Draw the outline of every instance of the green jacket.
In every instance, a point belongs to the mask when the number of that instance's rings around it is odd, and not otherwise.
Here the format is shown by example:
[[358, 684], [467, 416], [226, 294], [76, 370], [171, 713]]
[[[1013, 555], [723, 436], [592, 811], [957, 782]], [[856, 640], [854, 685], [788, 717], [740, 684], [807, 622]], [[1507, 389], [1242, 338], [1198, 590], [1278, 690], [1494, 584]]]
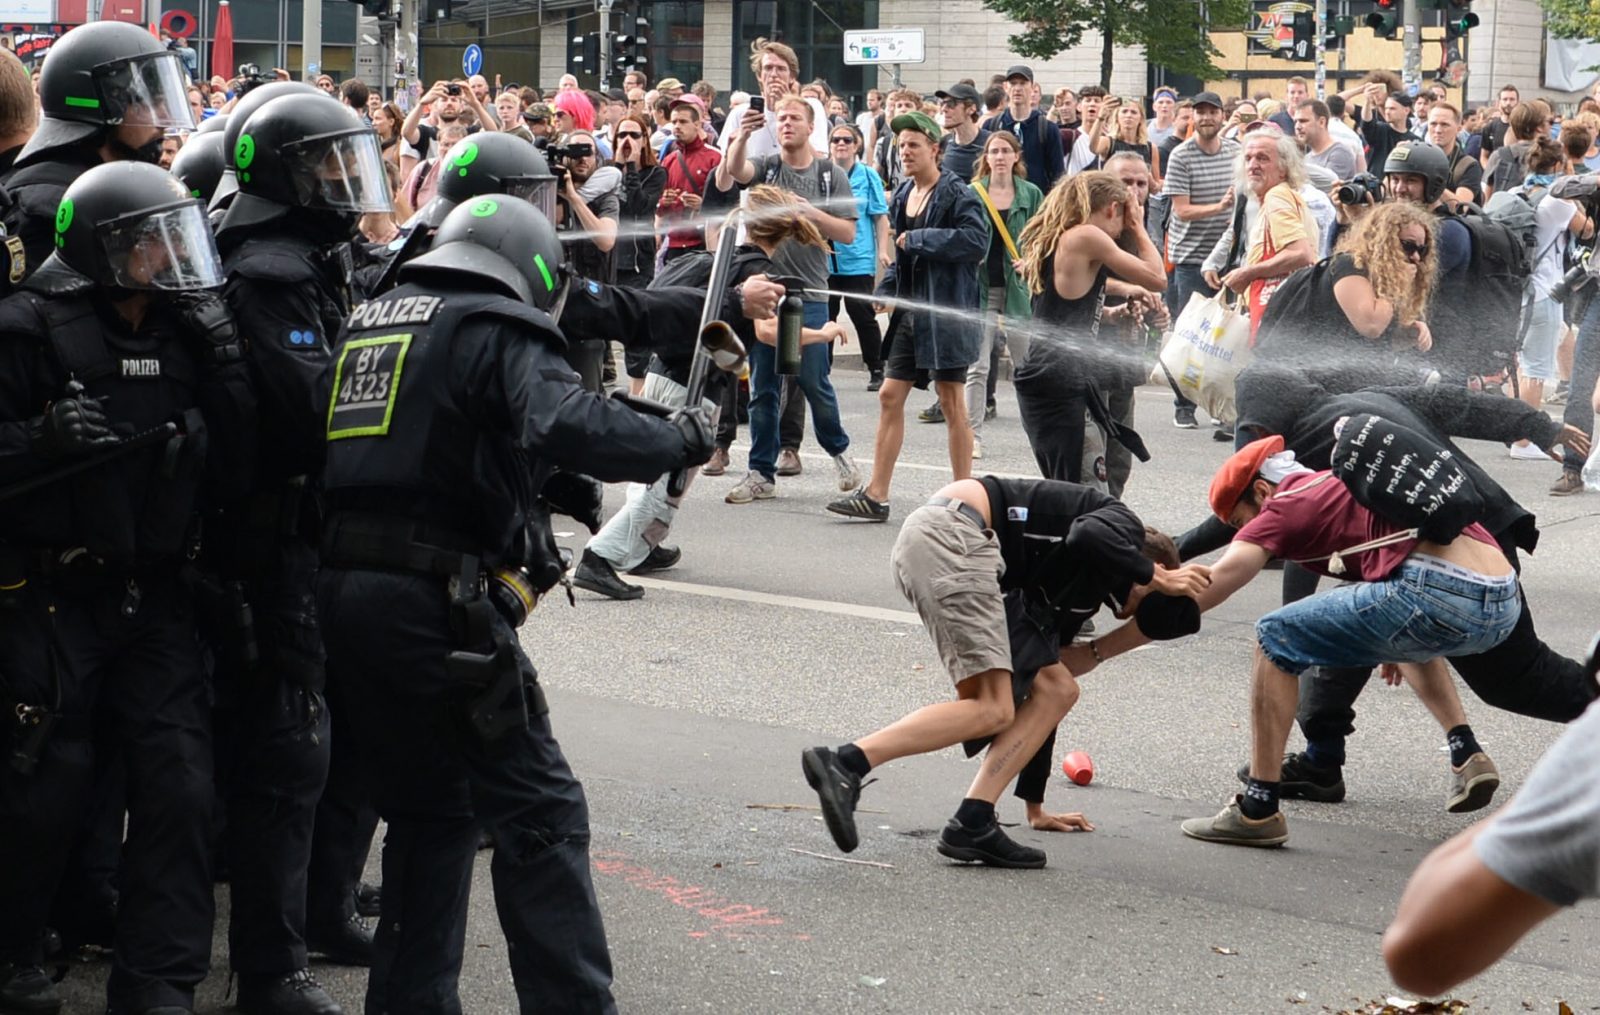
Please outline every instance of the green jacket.
[[[1038, 210], [1044, 199], [1042, 191], [1034, 184], [1024, 179], [1013, 178], [1014, 196], [1010, 208], [1001, 213], [1013, 243], [1018, 245], [1023, 228]], [[1031, 317], [1032, 298], [1025, 281], [1019, 278], [1008, 257], [1005, 267], [1006, 296], [1004, 314], [1007, 318], [1025, 320]], [[985, 205], [985, 220], [988, 224], [991, 242], [994, 230], [993, 223]], [[986, 280], [987, 260], [979, 265], [980, 277]], [[988, 177], [976, 181], [987, 189]]]

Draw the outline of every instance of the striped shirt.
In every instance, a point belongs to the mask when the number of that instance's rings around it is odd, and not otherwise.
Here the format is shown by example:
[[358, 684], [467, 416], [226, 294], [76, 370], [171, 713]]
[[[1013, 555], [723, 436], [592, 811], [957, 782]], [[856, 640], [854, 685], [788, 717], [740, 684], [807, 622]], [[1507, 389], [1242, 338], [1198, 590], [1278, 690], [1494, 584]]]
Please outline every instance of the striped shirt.
[[[1206, 205], [1220, 201], [1233, 182], [1235, 159], [1241, 148], [1236, 140], [1224, 140], [1218, 154], [1208, 155], [1191, 139], [1178, 145], [1165, 168], [1163, 192], [1166, 196], [1187, 195], [1191, 204]], [[1224, 234], [1231, 222], [1231, 216], [1225, 212], [1209, 217], [1185, 221], [1173, 214], [1168, 225], [1169, 259], [1174, 264], [1200, 264]]]

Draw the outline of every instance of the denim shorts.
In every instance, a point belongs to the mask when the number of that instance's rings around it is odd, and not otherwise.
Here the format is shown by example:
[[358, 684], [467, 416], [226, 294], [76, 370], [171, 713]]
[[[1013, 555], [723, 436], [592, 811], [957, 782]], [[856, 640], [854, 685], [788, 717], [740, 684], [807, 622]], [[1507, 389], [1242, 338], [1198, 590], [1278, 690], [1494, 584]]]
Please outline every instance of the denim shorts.
[[1558, 379], [1557, 353], [1563, 331], [1562, 304], [1549, 298], [1540, 298], [1525, 306], [1523, 312], [1529, 316], [1529, 322], [1519, 356], [1519, 370], [1527, 379], [1553, 382]]
[[1434, 565], [1412, 556], [1387, 580], [1347, 585], [1318, 594], [1273, 611], [1257, 621], [1256, 634], [1263, 652], [1279, 669], [1297, 676], [1312, 666], [1370, 668], [1382, 663], [1423, 662], [1442, 657], [1473, 655], [1494, 648], [1510, 635], [1522, 611], [1515, 574], [1500, 579], [1475, 576], [1446, 564]]

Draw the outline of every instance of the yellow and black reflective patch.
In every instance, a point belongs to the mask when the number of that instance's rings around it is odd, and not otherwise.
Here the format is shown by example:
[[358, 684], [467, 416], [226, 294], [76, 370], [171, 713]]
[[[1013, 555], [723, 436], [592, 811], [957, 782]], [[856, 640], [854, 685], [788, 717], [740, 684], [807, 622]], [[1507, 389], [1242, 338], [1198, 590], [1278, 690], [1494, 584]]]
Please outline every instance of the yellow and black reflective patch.
[[336, 365], [327, 425], [327, 440], [387, 435], [391, 425], [405, 357], [412, 339], [411, 333], [352, 340], [341, 348]]

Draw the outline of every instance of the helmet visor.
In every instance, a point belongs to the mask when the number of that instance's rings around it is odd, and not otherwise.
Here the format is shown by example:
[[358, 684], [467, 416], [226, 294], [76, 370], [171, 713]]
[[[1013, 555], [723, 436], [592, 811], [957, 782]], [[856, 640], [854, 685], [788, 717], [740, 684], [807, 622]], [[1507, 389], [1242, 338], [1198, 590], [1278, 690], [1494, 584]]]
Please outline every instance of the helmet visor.
[[196, 126], [187, 98], [187, 76], [181, 59], [176, 53], [164, 52], [126, 61], [103, 65], [94, 69], [106, 122], [171, 129], [193, 130]]
[[517, 176], [503, 179], [503, 190], [505, 194], [525, 200], [543, 214], [550, 221], [554, 224], [557, 199], [557, 186], [554, 176]]
[[155, 211], [113, 220], [100, 228], [101, 239], [116, 285], [126, 289], [176, 291], [215, 287], [223, 282], [222, 266], [204, 207], [199, 201], [193, 201]]
[[383, 162], [381, 144], [374, 132], [364, 132], [312, 138], [286, 147], [284, 155], [285, 167], [298, 190], [302, 205], [356, 213], [389, 212], [392, 208], [388, 179]]

